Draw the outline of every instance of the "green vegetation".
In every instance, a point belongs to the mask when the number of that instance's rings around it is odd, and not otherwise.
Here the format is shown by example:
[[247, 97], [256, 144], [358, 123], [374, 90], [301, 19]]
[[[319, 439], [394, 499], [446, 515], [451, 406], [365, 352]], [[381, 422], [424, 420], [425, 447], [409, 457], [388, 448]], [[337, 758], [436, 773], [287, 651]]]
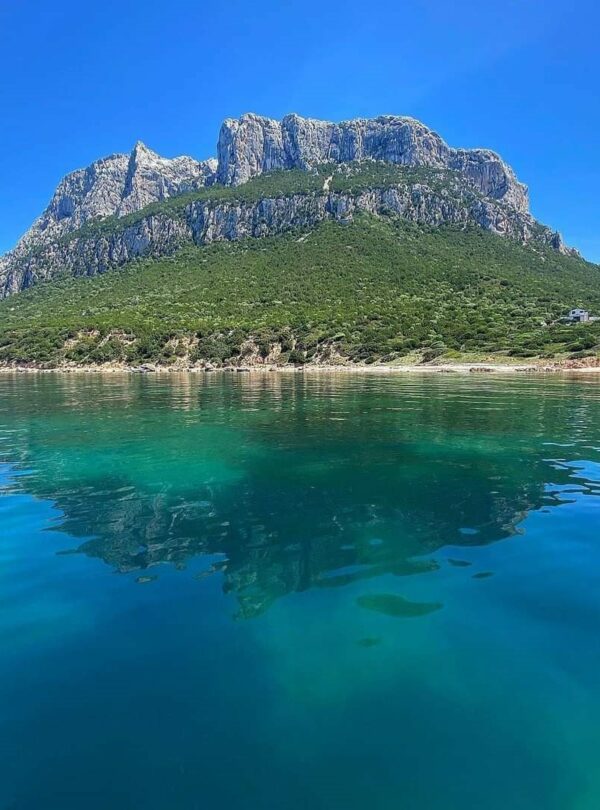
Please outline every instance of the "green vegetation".
[[54, 364], [66, 359], [86, 364], [114, 361], [176, 363], [180, 357], [222, 364], [249, 351], [246, 341], [252, 336], [254, 349], [264, 359], [276, 343], [281, 352], [279, 362], [306, 362], [335, 352], [356, 362], [393, 362], [408, 357], [421, 360], [477, 354], [510, 357], [579, 357], [599, 351], [600, 323], [569, 325], [555, 323], [570, 308], [580, 305], [600, 314], [600, 267], [541, 247], [529, 248], [479, 229], [425, 228], [399, 220], [364, 216], [347, 225], [326, 222], [312, 232], [186, 248], [167, 259], [138, 261], [95, 278], [65, 278], [39, 285], [0, 303], [0, 362]]

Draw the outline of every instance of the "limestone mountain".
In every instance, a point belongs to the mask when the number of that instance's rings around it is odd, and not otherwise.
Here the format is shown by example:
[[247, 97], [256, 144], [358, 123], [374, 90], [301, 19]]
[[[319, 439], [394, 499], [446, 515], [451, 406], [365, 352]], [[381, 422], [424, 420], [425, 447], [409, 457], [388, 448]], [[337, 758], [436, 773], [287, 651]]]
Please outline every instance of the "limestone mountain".
[[522, 213], [528, 210], [527, 188], [517, 180], [513, 171], [495, 152], [483, 149], [455, 149], [448, 146], [439, 135], [415, 119], [398, 116], [383, 116], [373, 119], [355, 119], [338, 124], [306, 118], [293, 114], [286, 116], [281, 122], [247, 113], [239, 119], [227, 119], [222, 126], [218, 146], [218, 180], [224, 184], [238, 184], [266, 171], [296, 168], [308, 170], [325, 163], [347, 163], [368, 159], [403, 165], [455, 170], [463, 175], [485, 196], [503, 201]]
[[[560, 235], [536, 222], [529, 212], [527, 188], [517, 180], [514, 172], [496, 153], [485, 149], [458, 149], [448, 146], [439, 135], [411, 117], [388, 116], [335, 123], [290, 115], [279, 121], [251, 114], [223, 122], [218, 140], [217, 159], [198, 161], [191, 157], [163, 158], [138, 141], [131, 153], [112, 155], [64, 177], [45, 210], [13, 250], [0, 259], [0, 298], [61, 274], [94, 275], [142, 256], [168, 256], [187, 242], [203, 244], [216, 240], [235, 240], [248, 236], [276, 235], [291, 228], [312, 228], [325, 219], [347, 222], [357, 213], [388, 214], [427, 225], [474, 225], [525, 243], [539, 242], [565, 252]], [[278, 172], [286, 178], [273, 179]]]

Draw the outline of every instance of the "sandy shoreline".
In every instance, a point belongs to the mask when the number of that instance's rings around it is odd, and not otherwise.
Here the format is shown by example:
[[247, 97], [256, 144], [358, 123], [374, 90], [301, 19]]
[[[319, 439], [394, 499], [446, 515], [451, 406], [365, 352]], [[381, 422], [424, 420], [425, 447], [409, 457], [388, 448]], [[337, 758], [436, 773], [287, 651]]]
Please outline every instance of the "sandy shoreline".
[[432, 365], [360, 365], [356, 364], [334, 365], [311, 365], [295, 366], [257, 365], [216, 368], [204, 367], [163, 366], [151, 364], [136, 366], [114, 365], [109, 364], [88, 366], [76, 365], [62, 365], [52, 369], [32, 366], [0, 366], [0, 374], [156, 374], [160, 375], [224, 373], [263, 374], [274, 373], [297, 374], [351, 373], [372, 374], [459, 374], [467, 375], [478, 374], [506, 375], [541, 374], [561, 374], [593, 375], [600, 374], [600, 365], [570, 365], [558, 363], [552, 364], [519, 364], [474, 362], [476, 363], [452, 363]]

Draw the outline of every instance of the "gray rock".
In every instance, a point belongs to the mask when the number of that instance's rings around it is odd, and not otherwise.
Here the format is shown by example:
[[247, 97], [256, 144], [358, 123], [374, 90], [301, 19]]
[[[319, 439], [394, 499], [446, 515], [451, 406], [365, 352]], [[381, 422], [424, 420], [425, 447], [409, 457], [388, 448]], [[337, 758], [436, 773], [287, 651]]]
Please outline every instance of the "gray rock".
[[218, 146], [218, 181], [224, 184], [240, 184], [259, 174], [276, 169], [298, 168], [308, 170], [326, 162], [341, 163], [370, 159], [405, 165], [455, 169], [463, 173], [483, 195], [503, 201], [522, 213], [528, 210], [528, 189], [517, 180], [513, 171], [495, 152], [483, 149], [468, 150], [451, 148], [437, 134], [415, 119], [398, 116], [383, 116], [373, 119], [357, 119], [337, 124], [289, 115], [280, 122], [253, 114], [247, 114], [238, 119], [227, 119], [222, 126]]
[[214, 182], [217, 165], [214, 159], [199, 162], [189, 157], [163, 158], [138, 141], [129, 155], [117, 154], [98, 160], [86, 168], [72, 172], [61, 181], [46, 209], [19, 242], [14, 252], [20, 252], [77, 230], [87, 222], [114, 215], [121, 216], [137, 211], [149, 204], [179, 194], [206, 186]]
[[215, 159], [199, 162], [187, 156], [165, 159], [146, 147], [142, 142], [137, 142], [129, 158], [121, 201], [115, 212], [117, 217], [137, 211], [149, 204], [172, 196], [201, 188], [214, 182], [217, 166]]
[[[215, 183], [217, 166], [216, 159], [198, 161], [189, 157], [163, 158], [138, 141], [129, 155], [117, 154], [98, 160], [86, 168], [73, 171], [60, 182], [48, 206], [17, 244], [15, 248], [0, 259], [0, 298], [17, 291], [33, 282], [27, 271], [20, 279], [19, 267], [37, 264], [27, 260], [40, 251], [45, 257], [58, 240], [78, 230], [87, 223], [112, 216], [120, 217], [137, 211], [152, 203]], [[138, 254], [148, 248], [151, 239], [147, 232], [143, 231], [135, 236], [139, 243], [113, 248], [117, 253], [126, 254], [128, 250]], [[98, 271], [100, 260], [89, 268], [90, 275]], [[119, 261], [119, 256], [111, 253], [111, 263]], [[52, 276], [52, 269], [48, 267], [45, 277]]]
[[367, 213], [377, 216], [392, 214], [412, 222], [432, 226], [447, 224], [463, 227], [474, 225], [525, 244], [530, 242], [557, 247], [557, 234], [537, 223], [530, 214], [517, 212], [497, 200], [483, 197], [457, 175], [448, 186], [434, 187], [421, 182], [408, 182], [362, 191], [354, 194], [326, 191], [314, 194], [295, 194], [287, 197], [267, 198], [250, 204], [239, 201], [197, 200], [189, 203], [182, 214], [149, 214], [132, 223], [126, 223], [107, 234], [74, 234], [69, 241], [57, 240], [12, 262], [0, 289], [0, 298], [65, 271], [73, 275], [95, 275], [143, 256], [158, 257], [172, 255], [183, 243], [203, 245], [218, 241], [235, 241], [248, 237], [259, 237], [284, 233], [292, 229], [308, 230], [328, 219], [348, 224], [356, 214]]

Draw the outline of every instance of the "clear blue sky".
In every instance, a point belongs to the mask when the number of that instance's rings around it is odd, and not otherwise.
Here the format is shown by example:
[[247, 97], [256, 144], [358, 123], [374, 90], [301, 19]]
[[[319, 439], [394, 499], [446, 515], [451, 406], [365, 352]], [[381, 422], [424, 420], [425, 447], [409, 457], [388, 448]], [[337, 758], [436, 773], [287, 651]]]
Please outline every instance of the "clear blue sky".
[[201, 158], [213, 155], [221, 119], [252, 111], [278, 118], [289, 112], [335, 120], [388, 113], [413, 115], [435, 129], [452, 145], [490, 147], [501, 153], [530, 187], [533, 214], [559, 230], [590, 259], [600, 262], [600, 65], [598, 37], [600, 13], [594, 0], [505, 0], [498, 2], [463, 0], [379, 0], [326, 3], [321, 0], [204, 3], [190, 0], [108, 2], [0, 0], [0, 252], [9, 248], [43, 208], [64, 173], [114, 151], [129, 151], [138, 138], [166, 156], [189, 154]]

